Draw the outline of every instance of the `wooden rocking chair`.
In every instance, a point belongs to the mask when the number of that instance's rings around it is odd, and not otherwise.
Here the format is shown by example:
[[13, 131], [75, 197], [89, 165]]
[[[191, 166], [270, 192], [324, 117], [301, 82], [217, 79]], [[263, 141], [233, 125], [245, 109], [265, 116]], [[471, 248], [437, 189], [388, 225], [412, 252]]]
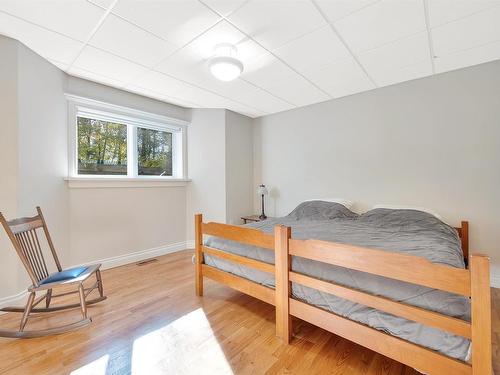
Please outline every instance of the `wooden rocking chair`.
[[[7, 307], [0, 310], [6, 312], [18, 312], [23, 313], [20, 326], [18, 331], [6, 330], [0, 330], [0, 337], [17, 338], [31, 338], [57, 334], [85, 326], [92, 321], [87, 315], [87, 306], [105, 300], [99, 264], [77, 267], [63, 270], [58, 258], [40, 207], [37, 207], [38, 216], [7, 221], [0, 211], [0, 220], [25, 268], [33, 284], [28, 289], [29, 295], [26, 307]], [[48, 329], [28, 331], [24, 330], [30, 314], [35, 313], [46, 313], [77, 308], [81, 307], [82, 319], [76, 322]], [[37, 228], [42, 228], [53, 257], [58, 272], [49, 274], [37, 233]], [[80, 303], [50, 306], [53, 298], [69, 295], [79, 293]], [[58, 294], [53, 294], [53, 289], [73, 284], [77, 286], [76, 290]], [[94, 273], [97, 281], [89, 288], [85, 288], [83, 284]], [[98, 289], [99, 297], [86, 301], [87, 297], [94, 289]], [[45, 300], [45, 307], [35, 307], [40, 303]], [[44, 293], [36, 299], [36, 292]]]

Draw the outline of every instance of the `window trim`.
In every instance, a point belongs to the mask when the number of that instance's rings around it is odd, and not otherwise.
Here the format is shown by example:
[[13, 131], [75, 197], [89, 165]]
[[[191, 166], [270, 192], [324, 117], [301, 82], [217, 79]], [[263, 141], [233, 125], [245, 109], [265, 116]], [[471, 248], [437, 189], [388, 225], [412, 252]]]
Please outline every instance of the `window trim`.
[[89, 177], [71, 177], [65, 178], [69, 188], [85, 189], [86, 188], [140, 188], [163, 187], [184, 187], [192, 180], [186, 179], [164, 178], [124, 178], [119, 176], [110, 178], [104, 177], [97, 178]]
[[[157, 185], [162, 182], [172, 182], [176, 184], [187, 181], [187, 128], [189, 122], [182, 120], [100, 101], [70, 94], [65, 94], [68, 104], [68, 172], [66, 180], [72, 185], [71, 181], [118, 181], [122, 184], [128, 181], [149, 181]], [[133, 129], [127, 132], [127, 175], [78, 175], [77, 116], [85, 116], [85, 115], [106, 121], [112, 121], [127, 125], [127, 130]], [[137, 127], [173, 132], [172, 142], [176, 144], [173, 148], [172, 162], [173, 168], [173, 176], [141, 176], [137, 174], [137, 146], [136, 131]], [[104, 186], [114, 184], [98, 184]], [[144, 186], [140, 182], [137, 186]]]

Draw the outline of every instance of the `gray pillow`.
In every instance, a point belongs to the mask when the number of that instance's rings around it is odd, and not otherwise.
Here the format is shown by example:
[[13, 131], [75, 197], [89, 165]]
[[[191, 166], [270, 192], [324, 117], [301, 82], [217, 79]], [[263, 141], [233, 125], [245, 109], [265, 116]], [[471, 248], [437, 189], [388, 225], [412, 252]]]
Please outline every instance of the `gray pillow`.
[[352, 218], [354, 219], [359, 217], [359, 215], [351, 211], [341, 204], [334, 202], [329, 202], [317, 200], [318, 201], [308, 201], [300, 204], [286, 217], [298, 220], [332, 220], [342, 218]]

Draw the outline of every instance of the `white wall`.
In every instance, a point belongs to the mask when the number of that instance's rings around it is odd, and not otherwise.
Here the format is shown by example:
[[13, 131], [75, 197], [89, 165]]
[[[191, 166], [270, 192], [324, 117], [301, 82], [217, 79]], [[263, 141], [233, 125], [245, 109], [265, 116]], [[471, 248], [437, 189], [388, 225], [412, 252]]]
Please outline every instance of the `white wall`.
[[[2, 79], [1, 92], [6, 95], [0, 99], [3, 107], [1, 113], [6, 119], [2, 124], [0, 159], [5, 163], [0, 190], [0, 208], [8, 219], [15, 217], [35, 215], [35, 206], [42, 205], [46, 217], [50, 219], [50, 227], [54, 242], [59, 246], [60, 259], [64, 262], [69, 262], [69, 228], [68, 193], [63, 179], [67, 172], [66, 152], [66, 106], [62, 99], [65, 76], [61, 71], [22, 45], [12, 39], [0, 37], [0, 48], [2, 59], [2, 67], [1, 72], [6, 74]], [[0, 298], [18, 293], [27, 287], [29, 281], [27, 275], [10, 242], [2, 228], [0, 236], [2, 262], [0, 275], [7, 276], [8, 280], [1, 279]], [[55, 265], [49, 263], [49, 267], [55, 270]]]
[[[78, 264], [121, 256], [137, 252], [164, 247], [175, 244], [185, 243], [186, 221], [186, 187], [143, 187], [139, 188], [78, 188], [70, 189], [71, 264]], [[181, 244], [181, 248], [186, 248]]]
[[225, 136], [225, 110], [219, 109], [192, 109], [191, 123], [188, 128], [188, 174], [192, 181], [188, 184], [186, 207], [187, 216], [186, 235], [188, 240], [194, 240], [194, 214], [202, 213], [205, 221], [211, 221], [226, 222], [226, 195]]
[[[45, 217], [49, 220], [51, 236], [57, 247], [60, 261], [64, 264], [71, 264], [70, 252], [69, 201], [68, 190], [64, 179], [67, 175], [67, 106], [62, 98], [64, 94], [64, 87], [66, 76], [63, 72], [24, 46], [19, 44], [18, 49], [18, 159], [19, 172], [18, 177], [18, 216], [32, 216], [36, 214], [35, 206], [41, 206]], [[25, 286], [28, 279], [24, 271], [20, 273], [19, 284]], [[49, 266], [55, 271], [55, 264], [47, 260]]]
[[433, 208], [452, 224], [458, 224], [461, 219], [469, 219], [471, 228], [471, 249], [489, 254], [496, 265], [500, 266], [500, 243], [498, 239], [500, 196], [500, 61], [430, 77], [260, 118], [255, 121], [255, 154], [254, 165], [255, 183], [263, 182], [271, 187], [273, 197], [269, 201], [270, 215], [285, 215], [304, 199], [323, 197], [342, 197], [358, 202], [358, 210], [364, 210], [377, 203], [405, 204]]
[[[0, 210], [7, 218], [17, 216], [18, 210], [18, 164], [17, 143], [18, 139], [17, 128], [17, 42], [7, 38], [0, 38], [1, 63], [0, 68], [0, 111], [2, 118], [0, 125], [0, 165], [2, 172], [0, 176]], [[6, 235], [0, 235], [0, 244], [1, 270], [0, 274], [1, 296], [13, 295], [18, 292], [18, 259]]]
[[253, 121], [249, 117], [235, 113], [231, 111], [226, 111], [226, 137], [225, 141], [226, 155], [226, 218], [228, 223], [233, 224], [241, 224], [241, 217], [253, 213], [253, 195], [255, 190], [253, 182]]
[[252, 119], [230, 111], [219, 109], [193, 109], [191, 123], [188, 129], [188, 169], [189, 177], [193, 180], [188, 184], [187, 197], [187, 239], [191, 242], [194, 238], [194, 214], [202, 212], [204, 221], [215, 221], [224, 223], [241, 224], [241, 216], [252, 213], [253, 198], [252, 194], [253, 156]]

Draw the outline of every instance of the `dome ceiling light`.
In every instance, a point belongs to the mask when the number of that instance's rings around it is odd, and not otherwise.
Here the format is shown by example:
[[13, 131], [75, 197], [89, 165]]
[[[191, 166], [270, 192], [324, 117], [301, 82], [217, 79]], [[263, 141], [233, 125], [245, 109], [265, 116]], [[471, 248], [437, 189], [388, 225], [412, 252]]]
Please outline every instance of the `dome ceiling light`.
[[215, 53], [214, 57], [210, 59], [209, 64], [211, 73], [216, 78], [222, 81], [231, 81], [237, 78], [243, 71], [243, 65], [241, 61], [236, 58], [237, 54], [237, 49], [234, 45], [226, 43], [216, 45], [215, 49]]

